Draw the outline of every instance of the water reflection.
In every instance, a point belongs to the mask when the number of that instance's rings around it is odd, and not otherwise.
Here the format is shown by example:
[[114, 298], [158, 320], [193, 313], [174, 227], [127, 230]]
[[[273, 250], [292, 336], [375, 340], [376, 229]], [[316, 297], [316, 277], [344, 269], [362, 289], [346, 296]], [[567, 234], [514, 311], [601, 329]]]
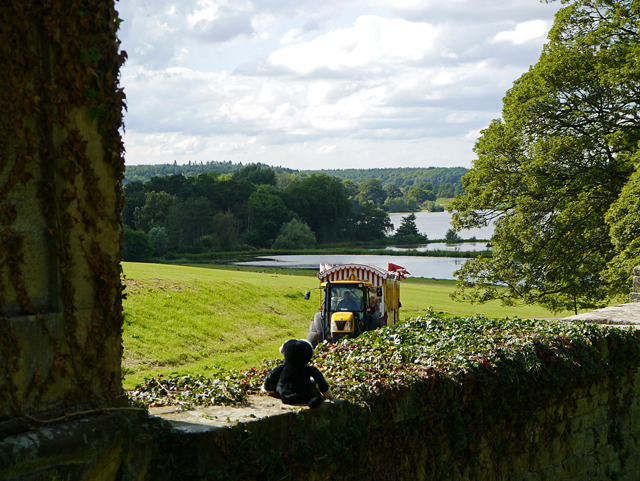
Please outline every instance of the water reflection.
[[468, 242], [453, 244], [449, 244], [442, 242], [437, 242], [435, 243], [424, 244], [412, 246], [391, 246], [386, 248], [386, 250], [398, 251], [407, 250], [413, 250], [418, 252], [437, 251], [464, 252], [476, 252], [490, 250], [490, 248], [487, 244], [487, 242]]

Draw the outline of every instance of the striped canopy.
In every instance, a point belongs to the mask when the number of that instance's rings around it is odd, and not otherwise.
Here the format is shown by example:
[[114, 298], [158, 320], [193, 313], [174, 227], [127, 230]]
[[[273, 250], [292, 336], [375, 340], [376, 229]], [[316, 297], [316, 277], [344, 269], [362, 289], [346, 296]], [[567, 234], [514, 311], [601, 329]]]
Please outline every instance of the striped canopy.
[[375, 286], [382, 286], [388, 277], [395, 277], [395, 274], [375, 267], [358, 264], [344, 264], [328, 268], [318, 273], [318, 277], [321, 282], [350, 281], [360, 281], [369, 282]]

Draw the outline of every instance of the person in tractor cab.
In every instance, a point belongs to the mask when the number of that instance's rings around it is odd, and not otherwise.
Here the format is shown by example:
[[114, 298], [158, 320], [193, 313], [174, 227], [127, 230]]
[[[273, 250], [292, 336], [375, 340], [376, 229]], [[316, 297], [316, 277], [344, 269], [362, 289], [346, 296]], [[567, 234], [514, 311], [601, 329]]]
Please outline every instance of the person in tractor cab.
[[360, 311], [359, 301], [352, 296], [350, 291], [345, 291], [343, 299], [338, 303], [337, 310], [340, 311]]

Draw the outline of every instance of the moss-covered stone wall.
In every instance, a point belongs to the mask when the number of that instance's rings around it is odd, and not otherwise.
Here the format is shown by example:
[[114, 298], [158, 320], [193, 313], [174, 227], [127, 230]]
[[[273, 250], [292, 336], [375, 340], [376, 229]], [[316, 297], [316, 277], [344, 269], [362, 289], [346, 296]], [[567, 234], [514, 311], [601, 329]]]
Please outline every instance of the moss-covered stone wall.
[[[501, 382], [499, 370], [495, 380], [448, 382], [426, 379], [405, 388], [381, 393], [374, 405], [362, 406], [343, 401], [224, 428], [182, 423], [172, 425], [140, 412], [117, 411], [113, 413], [50, 426], [0, 439], [0, 478], [21, 481], [40, 479], [116, 480], [127, 479], [169, 480], [294, 479], [325, 480], [503, 480], [513, 481], [572, 480], [640, 480], [640, 359], [631, 356], [640, 341], [613, 335], [600, 341], [594, 364], [574, 370], [571, 378], [559, 374], [568, 372], [560, 365], [547, 371], [557, 382], [556, 390], [541, 382]], [[598, 375], [582, 376], [587, 370]]]
[[45, 418], [118, 402], [122, 395], [120, 365], [121, 358], [120, 213], [122, 205], [121, 184], [124, 166], [120, 133], [125, 96], [118, 85], [118, 73], [125, 54], [119, 51], [116, 33], [119, 21], [111, 0], [15, 0], [0, 3], [0, 221], [0, 435], [8, 420], [28, 422], [32, 417]]
[[633, 290], [630, 296], [630, 302], [640, 302], [640, 266], [636, 266], [634, 269], [633, 286]]

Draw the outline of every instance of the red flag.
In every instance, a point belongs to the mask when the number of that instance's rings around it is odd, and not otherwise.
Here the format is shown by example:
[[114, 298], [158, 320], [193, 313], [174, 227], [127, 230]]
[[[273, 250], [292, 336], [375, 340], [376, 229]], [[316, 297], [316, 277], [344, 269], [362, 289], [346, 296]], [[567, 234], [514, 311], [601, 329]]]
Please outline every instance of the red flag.
[[392, 263], [388, 263], [388, 271], [391, 272], [395, 272], [402, 278], [406, 278], [407, 275], [411, 274], [403, 267]]

